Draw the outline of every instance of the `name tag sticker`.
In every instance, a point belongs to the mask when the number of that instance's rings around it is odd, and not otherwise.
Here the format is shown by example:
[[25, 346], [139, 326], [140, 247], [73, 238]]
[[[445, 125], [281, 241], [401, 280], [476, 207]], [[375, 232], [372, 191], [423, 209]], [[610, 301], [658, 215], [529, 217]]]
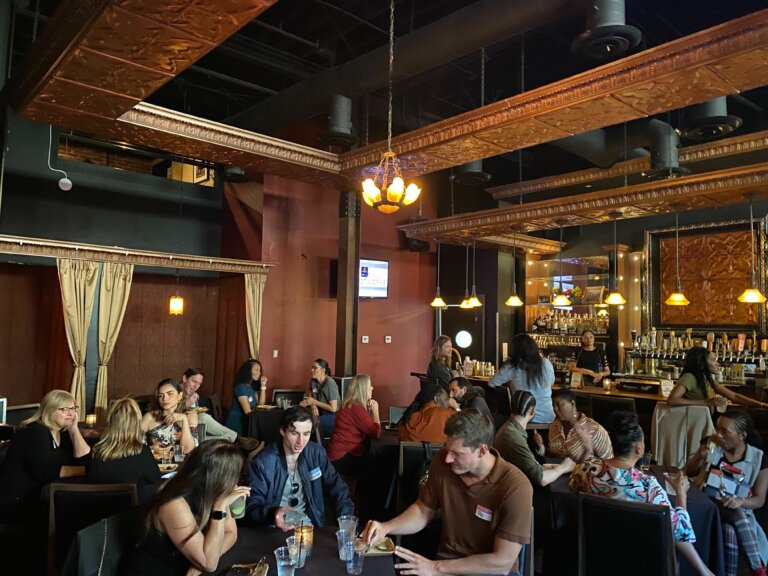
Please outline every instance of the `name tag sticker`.
[[310, 477], [310, 479], [313, 481], [318, 479], [322, 477], [322, 473], [319, 467], [317, 467], [309, 471]]
[[493, 510], [484, 507], [477, 504], [475, 513], [476, 517], [489, 522], [493, 519]]

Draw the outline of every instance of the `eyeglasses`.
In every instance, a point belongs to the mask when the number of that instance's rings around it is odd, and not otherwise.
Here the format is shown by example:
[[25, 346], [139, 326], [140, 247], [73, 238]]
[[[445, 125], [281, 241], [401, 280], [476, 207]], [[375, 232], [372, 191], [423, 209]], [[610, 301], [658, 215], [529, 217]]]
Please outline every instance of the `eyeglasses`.
[[299, 490], [299, 486], [298, 482], [293, 482], [291, 485], [291, 493], [292, 497], [289, 500], [289, 506], [292, 508], [296, 507], [300, 501], [296, 495]]
[[74, 406], [70, 407], [62, 407], [56, 409], [64, 414], [68, 414], [75, 413], [79, 410], [79, 406]]

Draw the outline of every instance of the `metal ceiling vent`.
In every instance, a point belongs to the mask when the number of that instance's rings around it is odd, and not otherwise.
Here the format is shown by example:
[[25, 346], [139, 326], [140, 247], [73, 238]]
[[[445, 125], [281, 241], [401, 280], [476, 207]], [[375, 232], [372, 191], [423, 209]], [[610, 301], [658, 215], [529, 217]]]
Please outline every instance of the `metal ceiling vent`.
[[353, 134], [352, 117], [352, 103], [351, 99], [339, 94], [335, 94], [331, 100], [328, 121], [328, 131], [326, 139], [328, 144], [340, 146], [346, 148], [350, 147], [356, 142], [356, 138]]
[[678, 152], [679, 136], [676, 130], [669, 124], [652, 118], [648, 123], [647, 128], [650, 141], [651, 161], [651, 169], [641, 174], [649, 180], [657, 180], [670, 179], [690, 174], [690, 169], [680, 166]]
[[728, 114], [726, 97], [722, 96], [696, 105], [691, 106], [684, 111], [684, 121], [681, 136], [686, 139], [697, 141], [709, 141], [727, 136], [739, 128], [742, 124], [742, 119], [737, 116]]
[[614, 59], [618, 57], [628, 50], [637, 46], [642, 37], [641, 31], [634, 27], [626, 24], [625, 15], [625, 0], [592, 0], [587, 9], [586, 24], [587, 30], [578, 36], [572, 43], [572, 51], [592, 60], [604, 61]]
[[462, 186], [480, 186], [491, 180], [491, 174], [483, 171], [483, 164], [482, 160], [477, 160], [461, 165], [454, 169], [454, 174], [450, 176], [457, 185]]
[[225, 166], [223, 169], [223, 177], [224, 181], [234, 183], [245, 183], [249, 181], [249, 179], [245, 171], [242, 167], [234, 166]]

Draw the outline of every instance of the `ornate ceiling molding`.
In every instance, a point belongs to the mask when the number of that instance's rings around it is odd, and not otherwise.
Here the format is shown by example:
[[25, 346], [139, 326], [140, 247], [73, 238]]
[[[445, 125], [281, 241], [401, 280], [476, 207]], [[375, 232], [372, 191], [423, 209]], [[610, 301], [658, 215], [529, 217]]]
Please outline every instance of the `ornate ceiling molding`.
[[[398, 154], [404, 174], [410, 177], [510, 151], [559, 139], [571, 135], [640, 118], [725, 95], [768, 84], [768, 10], [763, 10], [724, 24], [560, 81], [433, 124], [394, 138], [391, 147]], [[341, 155], [341, 172], [357, 179], [375, 166], [387, 145], [384, 141]]]
[[[651, 167], [649, 157], [644, 157], [618, 163], [606, 169], [595, 168], [521, 182], [486, 188], [495, 200], [499, 200], [564, 187], [582, 185], [601, 180], [632, 174], [640, 173]], [[687, 147], [679, 150], [679, 160], [681, 165], [692, 164], [702, 161], [723, 157], [768, 150], [768, 130]]]
[[274, 263], [207, 257], [139, 250], [117, 247], [110, 247], [88, 244], [57, 241], [17, 236], [0, 235], [0, 253], [44, 257], [133, 264], [142, 266], [235, 273], [252, 273], [266, 275]]
[[[504, 235], [493, 235], [478, 237], [476, 241], [478, 247], [501, 251], [518, 252], [523, 252], [527, 254], [532, 254], [540, 256], [556, 254], [566, 247], [566, 243], [548, 239], [521, 234], [508, 234]], [[444, 239], [440, 242], [456, 244], [462, 244], [459, 238], [455, 239]], [[469, 239], [464, 238], [464, 244]]]
[[646, 183], [629, 187], [598, 191], [565, 198], [560, 198], [465, 214], [418, 223], [398, 226], [409, 238], [445, 240], [442, 239], [466, 236], [485, 236], [508, 233], [511, 227], [526, 232], [555, 228], [561, 225], [573, 226], [597, 223], [614, 219], [614, 213], [620, 213], [622, 219], [650, 216], [655, 214], [715, 207], [746, 202], [750, 199], [768, 199], [768, 164], [764, 163], [675, 179]]

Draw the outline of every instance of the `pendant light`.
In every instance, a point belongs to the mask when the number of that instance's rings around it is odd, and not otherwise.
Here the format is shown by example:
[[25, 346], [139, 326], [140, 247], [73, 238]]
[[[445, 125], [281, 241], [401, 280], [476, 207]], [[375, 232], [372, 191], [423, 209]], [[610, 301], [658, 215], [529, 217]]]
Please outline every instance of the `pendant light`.
[[464, 298], [460, 304], [460, 308], [465, 309], [470, 309], [473, 307], [470, 301], [468, 285], [468, 279], [469, 247], [467, 243], [466, 248], [465, 271], [465, 294]]
[[362, 198], [365, 203], [383, 213], [388, 214], [396, 212], [402, 207], [410, 205], [418, 199], [421, 191], [417, 184], [411, 183], [406, 187], [401, 174], [399, 162], [396, 155], [391, 146], [393, 109], [392, 102], [392, 83], [394, 59], [394, 0], [390, 0], [390, 7], [388, 91], [388, 118], [387, 151], [383, 153], [373, 178], [368, 178], [362, 182]]
[[616, 226], [617, 215], [614, 215], [613, 227], [614, 237], [614, 264], [613, 287], [612, 291], [605, 300], [605, 304], [618, 306], [626, 303], [626, 299], [621, 294], [618, 289], [618, 250]]
[[441, 251], [439, 242], [437, 242], [437, 282], [435, 298], [433, 300], [430, 304], [430, 306], [438, 308], [446, 308], [446, 303], [442, 298], [440, 294], [440, 257]]
[[675, 252], [676, 274], [676, 287], [674, 292], [665, 300], [665, 304], [669, 306], [686, 306], [690, 304], [690, 302], [682, 292], [679, 271], [679, 227], [678, 214], [676, 211], [675, 216]]
[[756, 303], [761, 304], [766, 301], [766, 297], [761, 293], [757, 287], [755, 279], [754, 250], [753, 211], [752, 203], [750, 200], [750, 241], [751, 263], [751, 279], [750, 288], [746, 289], [738, 298], [739, 301], [743, 303]]
[[524, 305], [523, 301], [519, 298], [517, 294], [516, 279], [516, 255], [513, 251], [512, 276], [512, 288], [510, 297], [505, 301], [505, 305], [512, 307], [519, 307]]
[[[169, 299], [169, 315], [174, 316], [181, 316], [184, 312], [184, 299], [179, 294], [179, 270], [177, 267], [176, 272], [176, 294]], [[177, 232], [176, 253], [180, 254], [180, 237], [179, 230], [181, 226], [183, 209], [183, 189], [184, 167], [184, 163], [182, 160], [182, 168], [181, 175], [182, 181], [179, 182], [179, 219], [176, 228]]]
[[476, 286], [475, 282], [476, 274], [476, 244], [473, 240], [473, 281], [471, 295], [469, 302], [472, 308], [482, 307], [482, 303], [478, 298], [476, 292]]
[[560, 261], [560, 279], [559, 283], [558, 292], [555, 297], [552, 301], [552, 306], [567, 306], [571, 305], [570, 299], [564, 294], [562, 289], [563, 283], [562, 249], [563, 237], [563, 230], [561, 224], [560, 229], [560, 246], [558, 254], [558, 257]]

